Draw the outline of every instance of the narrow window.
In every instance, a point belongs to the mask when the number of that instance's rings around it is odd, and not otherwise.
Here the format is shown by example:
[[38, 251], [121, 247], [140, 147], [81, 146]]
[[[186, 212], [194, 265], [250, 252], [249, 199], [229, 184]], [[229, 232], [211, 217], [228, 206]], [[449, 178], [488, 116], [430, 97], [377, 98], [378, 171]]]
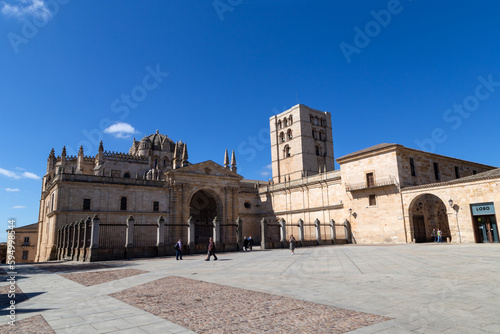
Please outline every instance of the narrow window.
[[158, 166], [158, 159], [155, 159], [154, 168], [156, 169]]
[[290, 157], [290, 148], [287, 144], [287, 146], [285, 146], [283, 153], [284, 151], [284, 158]]
[[475, 171], [474, 169], [472, 172], [473, 175], [476, 175], [477, 173], [476, 169]]
[[287, 127], [288, 125], [287, 117], [286, 119], [285, 117], [283, 121], [284, 127]]
[[410, 158], [410, 164], [411, 172], [411, 176], [416, 176], [416, 174], [414, 160], [413, 158]]
[[292, 125], [293, 123], [293, 119], [292, 115], [290, 115], [289, 120], [289, 125]]
[[376, 195], [369, 195], [369, 206], [376, 206]]
[[24, 241], [23, 245], [25, 246], [29, 246], [30, 242], [29, 237], [24, 237]]
[[455, 175], [456, 179], [460, 178], [459, 167], [457, 166], [455, 166]]
[[91, 199], [83, 199], [83, 208], [81, 209], [86, 210], [90, 210], [91, 203]]
[[315, 129], [312, 129], [312, 135], [313, 139], [316, 139], [316, 135], [317, 137], [316, 133], [317, 133]]
[[438, 163], [435, 162], [433, 163], [434, 169], [435, 180], [440, 180], [440, 176], [439, 167]]
[[280, 137], [280, 141], [283, 142], [285, 141], [285, 136], [284, 132], [281, 132], [279, 136]]
[[166, 163], [166, 159], [163, 159], [163, 166], [166, 166], [167, 162]]
[[158, 201], [154, 201], [153, 204], [153, 211], [159, 211], [159, 203]]
[[278, 122], [278, 128], [281, 129], [282, 129], [282, 124], [281, 120], [279, 121]]
[[320, 147], [317, 145], [316, 148], [316, 155], [319, 156], [321, 155]]
[[28, 251], [23, 251], [22, 256], [22, 260], [28, 260]]
[[374, 176], [373, 173], [368, 173], [366, 174], [366, 178], [367, 186], [368, 188], [376, 186], [375, 185], [374, 180]]
[[54, 209], [55, 194], [53, 193], [52, 192], [51, 199], [51, 211], [55, 210]]
[[288, 129], [287, 133], [288, 139], [292, 140], [291, 139], [293, 138], [292, 131], [291, 129]]
[[124, 178], [130, 178], [130, 175], [127, 171], [124, 175]]
[[120, 206], [120, 210], [124, 211], [127, 210], [127, 198], [125, 197], [121, 197]]

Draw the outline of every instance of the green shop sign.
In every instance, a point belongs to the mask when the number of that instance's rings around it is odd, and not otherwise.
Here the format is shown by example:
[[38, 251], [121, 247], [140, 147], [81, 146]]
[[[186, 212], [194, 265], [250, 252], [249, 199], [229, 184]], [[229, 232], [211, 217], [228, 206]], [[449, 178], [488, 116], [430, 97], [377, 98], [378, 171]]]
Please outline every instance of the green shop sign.
[[485, 203], [471, 204], [471, 207], [473, 216], [487, 215], [491, 215], [495, 214], [494, 203], [492, 202], [487, 202], [489, 203]]

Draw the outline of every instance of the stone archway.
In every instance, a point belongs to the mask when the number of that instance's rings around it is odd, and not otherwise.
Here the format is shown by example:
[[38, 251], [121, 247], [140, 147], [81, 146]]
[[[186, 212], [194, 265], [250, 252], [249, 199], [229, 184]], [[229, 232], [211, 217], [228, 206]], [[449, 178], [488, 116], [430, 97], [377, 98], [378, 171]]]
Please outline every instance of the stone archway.
[[442, 237], [444, 242], [449, 238], [451, 239], [451, 234], [448, 219], [446, 204], [438, 197], [432, 194], [422, 194], [413, 200], [409, 208], [410, 223], [411, 229], [412, 240], [418, 243], [425, 242], [433, 242], [432, 231], [434, 229], [441, 229], [442, 233]]
[[213, 236], [213, 220], [216, 216], [222, 222], [222, 211], [223, 213], [222, 203], [218, 195], [212, 190], [205, 189], [197, 191], [191, 198], [189, 206], [189, 216], [196, 222], [195, 235], [195, 244], [203, 244], [208, 243], [208, 239]]

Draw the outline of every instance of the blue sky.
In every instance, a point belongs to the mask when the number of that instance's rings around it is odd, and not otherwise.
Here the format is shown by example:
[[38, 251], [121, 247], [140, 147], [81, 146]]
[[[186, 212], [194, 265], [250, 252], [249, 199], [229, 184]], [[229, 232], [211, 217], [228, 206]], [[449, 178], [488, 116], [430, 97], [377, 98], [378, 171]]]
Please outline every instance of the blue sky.
[[0, 241], [5, 241], [8, 218], [16, 218], [18, 227], [37, 222], [42, 178], [46, 171], [46, 161], [51, 148], [59, 155], [64, 145], [74, 155], [82, 144], [86, 155], [96, 155], [99, 140], [103, 140], [105, 150], [127, 152], [134, 136], [139, 139], [158, 130], [175, 141], [180, 140], [188, 143], [190, 163], [211, 160], [223, 164], [224, 149], [235, 150], [239, 171], [245, 178], [266, 180], [270, 178], [269, 117], [299, 103], [332, 113], [335, 158], [376, 144], [394, 142], [409, 147], [500, 167], [498, 149], [500, 90], [500, 27], [498, 23], [499, 3], [492, 0], [479, 2], [406, 0], [349, 2], [327, 1], [260, 1], [242, 0], [152, 1], [0, 0], [0, 103], [2, 152], [0, 160]]

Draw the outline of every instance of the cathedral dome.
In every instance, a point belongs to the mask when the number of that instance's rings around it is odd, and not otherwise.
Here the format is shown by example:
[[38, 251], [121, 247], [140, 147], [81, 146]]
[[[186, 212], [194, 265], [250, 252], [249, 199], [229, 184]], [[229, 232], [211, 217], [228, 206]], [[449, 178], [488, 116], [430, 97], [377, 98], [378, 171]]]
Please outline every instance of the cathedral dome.
[[149, 149], [161, 151], [161, 150], [169, 152], [173, 151], [175, 144], [172, 140], [165, 135], [159, 133], [158, 129], [156, 133], [146, 136], [140, 140], [140, 146], [139, 144], [140, 149]]

